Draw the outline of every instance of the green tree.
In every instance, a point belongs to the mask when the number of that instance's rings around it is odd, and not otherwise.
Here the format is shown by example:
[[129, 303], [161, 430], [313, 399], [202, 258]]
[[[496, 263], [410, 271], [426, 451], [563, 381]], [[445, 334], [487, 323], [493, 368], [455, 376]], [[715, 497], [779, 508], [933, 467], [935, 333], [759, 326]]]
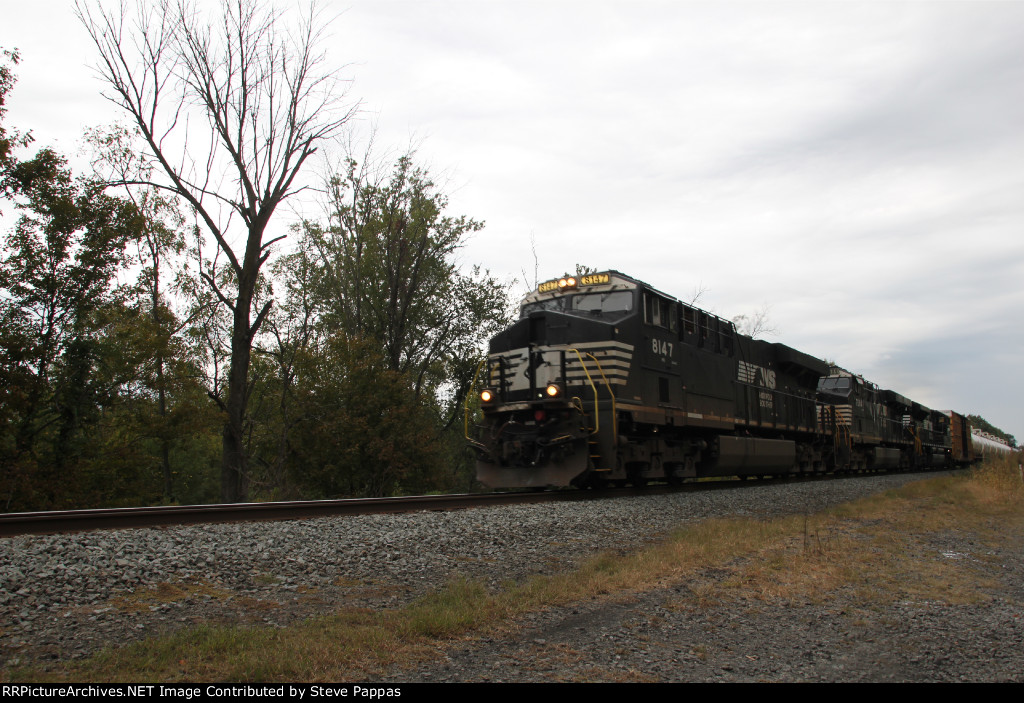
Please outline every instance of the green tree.
[[[167, 294], [169, 289], [182, 288], [187, 276], [184, 258], [186, 250], [185, 223], [178, 198], [152, 186], [140, 187], [123, 187], [124, 197], [138, 209], [143, 219], [139, 235], [134, 242], [134, 263], [138, 269], [137, 282], [127, 290], [134, 323], [132, 329], [141, 333], [130, 341], [146, 355], [133, 366], [142, 376], [137, 380], [155, 399], [155, 416], [149, 420], [150, 432], [159, 443], [160, 472], [163, 478], [163, 502], [176, 502], [174, 474], [170, 456], [175, 437], [167, 431], [172, 424], [171, 386], [180, 385], [183, 378], [198, 379], [194, 363], [194, 348], [190, 350], [185, 333], [194, 320], [202, 316], [213, 303], [207, 300], [194, 301], [189, 314], [183, 320], [176, 314], [173, 296]], [[86, 136], [94, 151], [93, 168], [113, 175], [119, 183], [142, 183], [152, 180], [153, 165], [139, 154], [144, 153], [135, 133], [119, 124], [111, 128], [91, 130]]]
[[[126, 261], [125, 244], [137, 236], [142, 218], [130, 203], [105, 195], [101, 186], [86, 180], [73, 178], [62, 157], [44, 148], [32, 160], [20, 161], [9, 155], [4, 187], [21, 213], [13, 229], [4, 235], [4, 254], [0, 262], [0, 349], [4, 380], [0, 401], [7, 424], [5, 443], [9, 501], [14, 485], [23, 485], [32, 464], [49, 467], [49, 475], [31, 477], [48, 494], [43, 503], [52, 504], [58, 491], [69, 487], [61, 475], [76, 455], [80, 428], [95, 414], [107, 391], [96, 383], [97, 339], [96, 316], [105, 306], [115, 304], [114, 276]], [[44, 446], [49, 450], [48, 460], [38, 463]]]
[[274, 337], [264, 341], [264, 355], [274, 361], [279, 412], [275, 442], [266, 443], [265, 455], [287, 465], [290, 483], [321, 495], [380, 495], [396, 491], [437, 490], [453, 485], [451, 428], [473, 376], [485, 340], [508, 320], [507, 288], [479, 269], [460, 270], [456, 257], [466, 238], [484, 226], [478, 221], [446, 214], [447, 201], [425, 170], [415, 167], [412, 154], [405, 154], [386, 170], [347, 161], [345, 171], [330, 180], [330, 219], [324, 224], [305, 222], [296, 250], [282, 260], [274, 285], [283, 295], [267, 325]]
[[[317, 321], [315, 275], [320, 263], [311, 259], [309, 250], [301, 246], [297, 250], [278, 259], [272, 267], [272, 279], [280, 294], [267, 319], [266, 333], [255, 349], [263, 371], [263, 382], [253, 391], [259, 394], [255, 405], [260, 409], [259, 424], [252, 433], [256, 446], [253, 460], [259, 465], [264, 490], [275, 497], [297, 497], [298, 483], [293, 480], [295, 472], [288, 469], [293, 456], [293, 430], [319, 411], [304, 405], [295, 397], [302, 392], [308, 400], [313, 392], [309, 385], [317, 377], [299, 376], [309, 370], [310, 359], [324, 350], [325, 337]], [[300, 238], [300, 244], [307, 240]]]
[[0, 49], [0, 185], [5, 196], [9, 195], [8, 186], [8, 180], [11, 168], [16, 162], [13, 155], [16, 148], [27, 146], [33, 140], [30, 134], [22, 134], [15, 130], [9, 131], [3, 121], [7, 111], [6, 104], [7, 97], [12, 90], [16, 81], [14, 70], [20, 59], [17, 50]]
[[144, 286], [146, 276], [140, 275], [141, 281], [125, 288], [121, 304], [107, 306], [96, 316], [98, 360], [96, 373], [111, 390], [96, 426], [91, 429], [92, 454], [88, 468], [99, 479], [105, 475], [120, 487], [120, 491], [107, 490], [96, 493], [107, 504], [133, 505], [180, 502], [216, 502], [220, 491], [207, 492], [208, 481], [219, 475], [208, 446], [219, 434], [220, 411], [210, 402], [197, 356], [189, 337], [181, 332], [188, 327], [162, 302], [155, 317]]
[[[194, 494], [199, 494], [195, 459], [209, 453], [199, 448], [200, 425], [210, 422], [209, 406], [180, 337], [166, 332], [177, 323], [160, 288], [161, 256], [176, 247], [166, 216], [170, 208], [150, 191], [139, 202], [112, 197], [94, 180], [73, 177], [63, 157], [46, 148], [27, 160], [16, 153], [32, 140], [0, 125], [3, 193], [19, 214], [15, 227], [3, 233], [4, 251], [0, 260], [0, 490], [8, 510], [148, 504], [161, 498], [156, 456], [173, 453]], [[14, 83], [10, 66], [4, 65], [0, 79], [0, 109]], [[135, 285], [118, 285], [128, 265], [140, 273]], [[183, 456], [183, 444], [190, 444], [191, 459]], [[161, 406], [170, 394], [175, 407]], [[13, 66], [16, 55], [6, 52]]]
[[1007, 433], [996, 427], [979, 415], [968, 415], [968, 419], [973, 429], [979, 429], [992, 435], [1003, 439], [1009, 442], [1011, 446], [1016, 447], [1017, 443], [1015, 438], [1012, 434]]
[[296, 366], [298, 372], [293, 407], [300, 419], [291, 430], [292, 441], [289, 445], [289, 465], [294, 483], [302, 488], [305, 494], [319, 497], [392, 495], [403, 492], [421, 492], [442, 487], [444, 466], [443, 445], [439, 440], [435, 414], [430, 406], [411, 392], [409, 378], [391, 368], [375, 342], [340, 333], [299, 355]]
[[322, 263], [316, 274], [321, 324], [377, 344], [390, 370], [409, 376], [415, 397], [432, 396], [443, 410], [445, 427], [451, 424], [469, 386], [482, 343], [509, 321], [508, 288], [477, 266], [463, 273], [455, 257], [468, 236], [483, 229], [483, 223], [466, 217], [446, 215], [447, 197], [437, 188], [427, 171], [415, 166], [412, 153], [401, 156], [390, 171], [384, 172], [349, 160], [345, 171], [330, 180], [331, 216], [327, 226], [306, 225], [307, 246]]

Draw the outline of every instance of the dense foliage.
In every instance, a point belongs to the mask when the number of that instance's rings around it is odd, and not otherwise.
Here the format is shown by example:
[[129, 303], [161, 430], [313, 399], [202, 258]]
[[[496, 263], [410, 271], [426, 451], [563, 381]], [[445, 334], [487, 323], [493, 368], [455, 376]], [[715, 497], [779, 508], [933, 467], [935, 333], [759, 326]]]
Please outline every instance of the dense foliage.
[[[5, 52], [0, 75], [0, 160], [4, 198], [0, 211], [18, 216], [12, 227], [5, 227], [0, 265], [0, 502], [8, 511], [218, 501], [222, 490], [222, 462], [232, 347], [233, 310], [222, 299], [224, 291], [237, 290], [236, 271], [210, 266], [211, 250], [175, 193], [127, 182], [146, 167], [134, 159], [136, 132], [121, 128], [89, 135], [103, 178], [74, 176], [64, 158], [48, 149], [23, 157], [32, 137], [3, 127], [3, 103], [13, 86], [17, 54]], [[240, 434], [247, 460], [244, 481], [249, 499], [334, 497], [470, 489], [470, 458], [462, 451], [460, 409], [485, 338], [508, 319], [507, 289], [483, 271], [459, 268], [455, 256], [467, 236], [482, 229], [482, 222], [446, 214], [447, 200], [409, 153], [387, 165], [347, 163], [330, 181], [327, 220], [295, 224], [286, 250], [268, 261], [252, 289], [253, 308], [261, 311], [261, 326], [252, 331], [252, 357]], [[120, 186], [111, 186], [114, 171], [121, 173]]]
[[1017, 442], [1014, 436], [1001, 430], [990, 423], [982, 417], [978, 415], [967, 415], [972, 429], [978, 429], [988, 433], [996, 437], [1006, 440], [1011, 447], [1017, 447]]

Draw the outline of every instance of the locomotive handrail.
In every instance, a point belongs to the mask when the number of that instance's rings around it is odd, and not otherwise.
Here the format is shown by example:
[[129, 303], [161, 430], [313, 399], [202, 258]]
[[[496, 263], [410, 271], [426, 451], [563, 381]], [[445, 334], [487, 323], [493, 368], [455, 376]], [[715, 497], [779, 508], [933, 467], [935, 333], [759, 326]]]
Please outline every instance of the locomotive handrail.
[[919, 456], [924, 454], [923, 450], [922, 439], [917, 435], [916, 428], [912, 425], [910, 425], [905, 428], [913, 438], [914, 442], [914, 454]]
[[852, 438], [851, 429], [845, 425], [836, 425], [836, 446], [838, 447], [841, 442], [846, 448], [852, 450]]
[[[599, 430], [599, 413], [598, 406], [599, 394], [595, 384], [585, 361], [579, 350], [575, 348], [570, 348], [566, 350], [575, 353], [579, 359], [583, 371], [594, 393], [594, 421], [595, 425], [590, 434], [597, 434]], [[592, 354], [588, 352], [583, 352], [594, 361], [605, 385], [609, 393], [611, 401], [612, 417], [613, 442], [616, 446], [618, 442], [617, 432], [616, 403], [615, 395], [599, 360]]]
[[587, 351], [587, 356], [591, 357], [595, 362], [609, 393], [611, 401], [613, 441], [613, 446], [618, 446], [617, 422], [616, 399], [610, 383], [609, 383], [600, 361], [592, 354]]
[[840, 422], [838, 413], [835, 405], [817, 404], [819, 424], [823, 431], [827, 429], [831, 430], [833, 446], [837, 450], [842, 446], [852, 450], [852, 432], [851, 427], [844, 422]]
[[[599, 430], [598, 394], [598, 392], [585, 362], [579, 350], [575, 348], [570, 348], [566, 350], [575, 353], [580, 361], [581, 367], [586, 377], [588, 382], [594, 393], [594, 427], [590, 433], [591, 435], [596, 434]], [[599, 362], [597, 367], [601, 368]]]

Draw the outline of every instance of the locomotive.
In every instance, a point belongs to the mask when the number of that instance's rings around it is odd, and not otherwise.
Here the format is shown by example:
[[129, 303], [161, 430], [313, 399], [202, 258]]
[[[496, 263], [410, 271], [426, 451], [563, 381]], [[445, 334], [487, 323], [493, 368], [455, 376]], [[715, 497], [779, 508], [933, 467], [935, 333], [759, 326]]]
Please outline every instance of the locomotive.
[[972, 460], [970, 425], [963, 415], [931, 409], [815, 357], [779, 343], [771, 343], [740, 334], [729, 321], [678, 300], [616, 270], [545, 281], [522, 300], [519, 320], [490, 340], [488, 354], [478, 368], [470, 396], [478, 401], [482, 420], [466, 405], [466, 439], [477, 454], [477, 479], [489, 488], [642, 485], [652, 480], [674, 482], [707, 476], [760, 476], [952, 466]]

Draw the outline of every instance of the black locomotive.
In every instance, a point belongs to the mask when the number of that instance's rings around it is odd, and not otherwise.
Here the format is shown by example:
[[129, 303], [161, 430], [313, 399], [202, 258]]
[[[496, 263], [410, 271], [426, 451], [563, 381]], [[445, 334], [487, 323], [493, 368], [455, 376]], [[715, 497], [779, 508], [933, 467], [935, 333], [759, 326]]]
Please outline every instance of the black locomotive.
[[930, 409], [786, 345], [762, 341], [737, 333], [731, 322], [677, 300], [617, 271], [546, 281], [522, 301], [520, 319], [492, 340], [475, 382], [484, 421], [471, 424], [467, 403], [467, 439], [478, 454], [477, 477], [486, 487], [548, 487], [677, 481], [704, 476], [749, 476], [946, 466], [970, 460], [970, 428], [964, 416]]

